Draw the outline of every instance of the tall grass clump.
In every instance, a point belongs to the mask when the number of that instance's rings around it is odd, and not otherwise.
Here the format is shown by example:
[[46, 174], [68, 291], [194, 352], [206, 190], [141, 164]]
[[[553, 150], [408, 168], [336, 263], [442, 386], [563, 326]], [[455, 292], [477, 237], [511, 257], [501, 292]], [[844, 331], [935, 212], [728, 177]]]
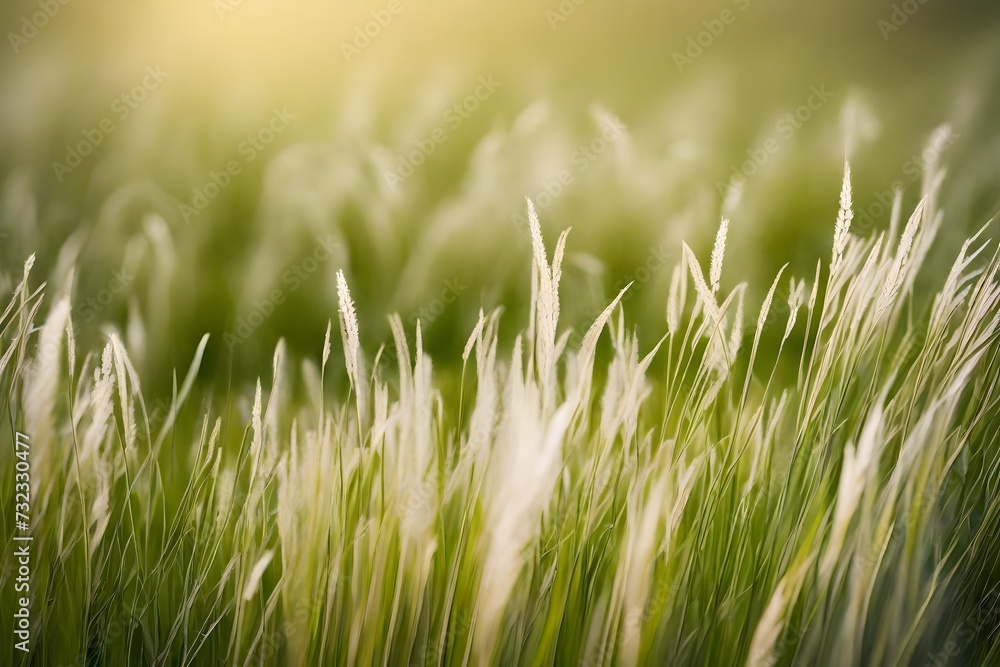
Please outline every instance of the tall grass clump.
[[[30, 259], [0, 322], [0, 382], [9, 406], [2, 432], [25, 431], [32, 438], [33, 624], [35, 664], [681, 665], [863, 665], [1000, 664], [1000, 447], [998, 443], [1000, 263], [983, 230], [966, 241], [932, 301], [914, 286], [944, 216], [938, 205], [941, 172], [928, 174], [919, 203], [905, 221], [897, 204], [889, 230], [868, 238], [853, 235], [850, 167], [845, 165], [838, 217], [831, 222], [832, 250], [809, 276], [776, 275], [758, 306], [751, 289], [723, 272], [728, 232], [739, 211], [726, 211], [707, 268], [687, 244], [673, 270], [661, 339], [640, 341], [622, 306], [626, 286], [574, 345], [560, 323], [561, 263], [570, 237], [563, 231], [550, 254], [533, 203], [527, 203], [532, 258], [530, 315], [526, 331], [501, 346], [501, 312], [481, 312], [461, 356], [461, 388], [451, 393], [437, 383], [420, 327], [389, 317], [392, 340], [367, 361], [348, 277], [338, 271], [336, 288], [349, 396], [327, 401], [333, 318], [315, 358], [295, 362], [281, 343], [248, 397], [248, 424], [194, 387], [209, 339], [204, 338], [181, 382], [175, 374], [167, 419], [154, 422], [123, 338], [112, 332], [102, 350], [76, 350], [68, 287], [33, 286]], [[13, 475], [0, 478], [8, 546]], [[4, 609], [14, 606], [9, 566], [0, 577]], [[11, 470], [12, 449], [2, 449], [3, 469]]]

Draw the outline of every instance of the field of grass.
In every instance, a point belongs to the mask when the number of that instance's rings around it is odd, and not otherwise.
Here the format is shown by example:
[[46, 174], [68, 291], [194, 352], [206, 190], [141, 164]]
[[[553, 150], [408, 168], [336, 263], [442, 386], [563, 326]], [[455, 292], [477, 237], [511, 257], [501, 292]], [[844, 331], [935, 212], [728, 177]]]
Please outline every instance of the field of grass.
[[[709, 260], [686, 247], [673, 270], [661, 338], [638, 340], [620, 303], [629, 284], [572, 346], [559, 321], [562, 262], [573, 236], [564, 232], [548, 251], [532, 202], [527, 203], [532, 256], [529, 327], [508, 346], [499, 345], [500, 311], [482, 313], [462, 352], [459, 390], [440, 392], [420, 331], [391, 316], [394, 350], [365, 355], [349, 284], [337, 273], [338, 316], [312, 355], [297, 361], [279, 343], [267, 373], [257, 381], [248, 423], [238, 425], [227, 406], [195, 401], [191, 388], [209, 337], [203, 339], [186, 374], [176, 376], [169, 408], [153, 420], [124, 343], [113, 333], [102, 349], [77, 349], [69, 297], [37, 283], [30, 258], [3, 318], [1, 381], [10, 398], [3, 429], [27, 434], [28, 446], [3, 450], [4, 469], [30, 458], [32, 656], [40, 664], [588, 664], [917, 664], [939, 652], [966, 665], [1000, 661], [998, 579], [1000, 454], [997, 450], [1000, 306], [997, 253], [981, 232], [965, 243], [932, 302], [922, 305], [912, 289], [944, 216], [936, 205], [941, 172], [928, 170], [921, 203], [905, 215], [897, 199], [889, 230], [867, 237], [853, 235], [850, 173], [846, 166], [838, 216], [829, 224], [834, 247], [809, 277], [778, 273], [759, 306], [724, 268], [728, 221], [723, 219]], [[351, 394], [338, 402], [324, 399], [330, 356], [342, 356]], [[759, 346], [768, 324], [775, 324], [781, 341], [772, 354]], [[10, 567], [3, 575], [3, 608], [15, 608]], [[775, 379], [780, 356], [798, 370], [789, 381]], [[611, 345], [608, 367], [595, 372], [596, 349]], [[13, 474], [0, 481], [4, 499], [15, 497]], [[6, 511], [5, 535], [19, 534]], [[666, 360], [655, 374], [648, 371], [655, 356]]]
[[1000, 8], [971, 0], [817, 4], [748, 0], [634, 4], [581, 1], [474, 3], [150, 0], [144, 3], [11, 0], [0, 14], [0, 336], [0, 665], [720, 665], [1000, 666], [1000, 176]]

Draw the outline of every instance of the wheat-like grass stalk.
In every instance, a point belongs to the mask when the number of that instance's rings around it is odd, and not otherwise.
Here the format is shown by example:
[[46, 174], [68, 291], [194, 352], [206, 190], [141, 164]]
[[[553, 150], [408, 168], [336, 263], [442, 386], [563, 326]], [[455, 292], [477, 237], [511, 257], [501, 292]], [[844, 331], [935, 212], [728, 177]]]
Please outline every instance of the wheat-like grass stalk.
[[850, 230], [853, 217], [850, 164], [845, 160], [842, 187], [840, 197], [840, 205], [834, 233], [833, 258], [831, 272], [835, 272], [839, 268], [850, 237]]

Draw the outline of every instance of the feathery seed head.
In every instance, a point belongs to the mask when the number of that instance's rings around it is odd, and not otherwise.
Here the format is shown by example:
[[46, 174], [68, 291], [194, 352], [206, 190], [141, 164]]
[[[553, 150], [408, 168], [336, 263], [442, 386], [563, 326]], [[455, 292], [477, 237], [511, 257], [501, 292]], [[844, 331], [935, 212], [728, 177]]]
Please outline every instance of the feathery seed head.
[[729, 219], [723, 218], [717, 233], [711, 259], [710, 272], [710, 284], [713, 293], [718, 293], [727, 238]]
[[360, 379], [358, 375], [360, 344], [358, 323], [354, 304], [342, 270], [338, 270], [336, 275], [339, 306], [346, 366], [350, 381], [356, 389], [360, 384]]
[[835, 228], [833, 256], [833, 261], [832, 265], [834, 270], [839, 267], [849, 240], [851, 222], [853, 218], [850, 168], [849, 164], [845, 159], [844, 171], [838, 216]]

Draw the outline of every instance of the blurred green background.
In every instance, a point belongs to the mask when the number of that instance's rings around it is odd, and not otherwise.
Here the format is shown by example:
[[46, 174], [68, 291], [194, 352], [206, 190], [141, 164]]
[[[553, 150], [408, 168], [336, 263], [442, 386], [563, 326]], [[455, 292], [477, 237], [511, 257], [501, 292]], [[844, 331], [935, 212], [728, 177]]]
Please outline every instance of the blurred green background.
[[[426, 346], [439, 366], [454, 365], [480, 308], [505, 306], [504, 330], [509, 337], [526, 325], [531, 265], [523, 197], [535, 199], [550, 250], [560, 229], [572, 226], [562, 291], [564, 325], [584, 328], [626, 281], [636, 281], [624, 308], [648, 347], [663, 334], [667, 285], [684, 239], [706, 258], [722, 212], [732, 219], [723, 288], [748, 280], [754, 305], [786, 261], [799, 276], [811, 277], [817, 259], [828, 257], [845, 153], [854, 167], [855, 230], [868, 231], [888, 225], [881, 203], [894, 183], [905, 189], [907, 210], [918, 200], [924, 143], [943, 122], [952, 128], [935, 150], [948, 165], [943, 236], [930, 265], [943, 271], [964, 235], [986, 223], [1000, 204], [1000, 3], [963, 1], [802, 3], [755, 0], [656, 3], [592, 0], [496, 3], [417, 0], [377, 2], [283, 2], [263, 0], [17, 1], [0, 8], [6, 41], [0, 54], [0, 242], [4, 290], [14, 287], [25, 257], [34, 252], [52, 295], [71, 288], [78, 345], [90, 349], [111, 326], [121, 330], [148, 383], [163, 389], [173, 366], [186, 367], [203, 332], [213, 334], [202, 375], [248, 381], [267, 370], [275, 343], [284, 336], [294, 354], [318, 356], [326, 323], [336, 312], [335, 271], [344, 268], [358, 306], [363, 341], [370, 354], [388, 339], [387, 313], [399, 311], [409, 326], [420, 317]], [[735, 173], [743, 176], [742, 197], [723, 208], [724, 191]]]

